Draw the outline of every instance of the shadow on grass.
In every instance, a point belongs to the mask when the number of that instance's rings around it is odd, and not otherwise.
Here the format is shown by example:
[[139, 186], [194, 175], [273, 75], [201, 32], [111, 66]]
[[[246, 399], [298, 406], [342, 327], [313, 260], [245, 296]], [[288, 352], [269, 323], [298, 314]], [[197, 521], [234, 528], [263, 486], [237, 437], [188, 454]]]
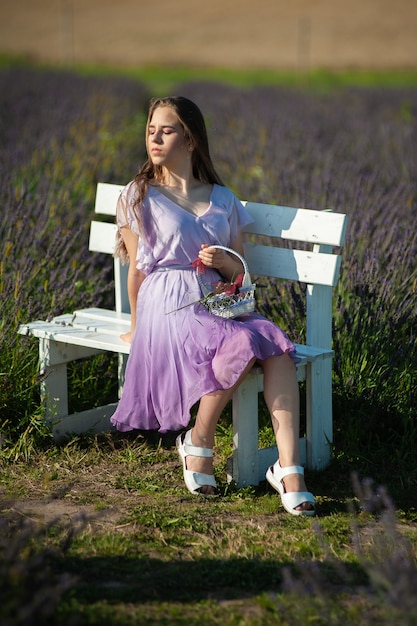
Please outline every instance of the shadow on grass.
[[[280, 593], [285, 570], [294, 571], [294, 564], [275, 561], [250, 560], [235, 558], [223, 560], [204, 558], [193, 561], [177, 560], [168, 562], [157, 558], [124, 557], [67, 558], [61, 564], [67, 573], [78, 578], [73, 592], [81, 603], [94, 603], [104, 600], [115, 603], [124, 602], [144, 603], [157, 601], [164, 602], [198, 602], [206, 600], [233, 600], [244, 599], [264, 593]], [[344, 574], [342, 578], [332, 564], [323, 562], [319, 564], [323, 581], [327, 581], [334, 593], [340, 585], [340, 591], [345, 591], [347, 582], [353, 587], [366, 584], [367, 576], [357, 564], [344, 565]]]

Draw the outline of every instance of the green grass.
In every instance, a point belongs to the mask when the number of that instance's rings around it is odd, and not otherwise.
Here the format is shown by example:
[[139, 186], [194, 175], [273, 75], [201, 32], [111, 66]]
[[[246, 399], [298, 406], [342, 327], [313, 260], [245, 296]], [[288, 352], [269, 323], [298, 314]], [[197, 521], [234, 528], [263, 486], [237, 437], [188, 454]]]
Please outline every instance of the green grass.
[[246, 88], [269, 85], [277, 85], [325, 90], [350, 86], [372, 87], [387, 87], [392, 88], [417, 85], [417, 70], [382, 71], [348, 70], [335, 71], [320, 69], [308, 71], [293, 72], [281, 70], [259, 69], [197, 68], [191, 67], [165, 67], [123, 68], [115, 70], [108, 67], [83, 65], [71, 68], [87, 75], [95, 75], [100, 74], [107, 75], [115, 73], [143, 82], [151, 93], [157, 96], [163, 96], [170, 92], [181, 83], [197, 81], [211, 81]]
[[[354, 489], [348, 477], [330, 471], [308, 474], [309, 487], [318, 495], [318, 519], [293, 517], [285, 513], [276, 494], [265, 483], [241, 491], [226, 483], [223, 471], [231, 444], [231, 432], [221, 427], [217, 436], [216, 468], [222, 496], [214, 499], [195, 498], [186, 491], [172, 438], [113, 435], [79, 438], [40, 449], [29, 462], [3, 463], [0, 482], [2, 517], [8, 522], [1, 526], [0, 543], [15, 545], [12, 564], [3, 557], [0, 566], [0, 584], [4, 587], [20, 586], [30, 572], [31, 584], [19, 602], [34, 603], [40, 594], [54, 588], [59, 599], [51, 617], [42, 616], [42, 623], [79, 624], [241, 624], [254, 625], [315, 623], [322, 624], [396, 623], [412, 624], [417, 612], [408, 595], [416, 572], [413, 562], [417, 548], [416, 512], [405, 510], [396, 514], [382, 492], [378, 497], [379, 511], [366, 511], [374, 490], [360, 484]], [[384, 593], [396, 586], [401, 601]], [[50, 574], [46, 581], [40, 572], [47, 568]], [[33, 560], [41, 567], [33, 574]], [[27, 521], [35, 524], [28, 535]], [[61, 582], [71, 580], [70, 590]]]
[[[303, 71], [278, 70], [265, 68], [242, 68], [178, 66], [161, 65], [155, 66], [114, 66], [84, 63], [84, 64], [61, 65], [58, 69], [73, 71], [86, 76], [122, 76], [142, 82], [153, 96], [163, 96], [175, 91], [176, 87], [182, 83], [197, 81], [218, 82], [242, 88], [249, 88], [268, 85], [279, 85], [298, 88], [308, 88], [323, 91], [351, 86], [367, 87], [371, 88], [380, 87], [392, 88], [405, 87], [415, 87], [417, 83], [417, 69], [369, 70], [350, 69], [332, 70], [320, 68]], [[5, 67], [30, 66], [28, 59], [16, 56], [2, 54], [0, 58], [0, 69]], [[50, 64], [37, 62], [34, 67], [42, 69], [58, 68]]]

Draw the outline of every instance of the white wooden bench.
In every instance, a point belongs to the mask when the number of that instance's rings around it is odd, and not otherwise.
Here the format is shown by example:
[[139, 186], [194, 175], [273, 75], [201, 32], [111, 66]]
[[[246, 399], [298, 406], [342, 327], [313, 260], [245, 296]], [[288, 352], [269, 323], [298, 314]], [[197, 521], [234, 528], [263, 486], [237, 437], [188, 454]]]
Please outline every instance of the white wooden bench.
[[[332, 437], [332, 291], [338, 280], [341, 257], [333, 251], [343, 245], [346, 230], [347, 218], [344, 214], [246, 202], [246, 207], [255, 221], [246, 229], [249, 234], [273, 237], [273, 244], [245, 243], [245, 253], [252, 276], [266, 276], [306, 283], [306, 345], [295, 345], [301, 361], [298, 367], [298, 379], [306, 381], [306, 434], [300, 440], [301, 462], [311, 469], [323, 469], [330, 460]], [[90, 431], [99, 432], [110, 428], [109, 419], [116, 407], [116, 403], [68, 415], [68, 398], [67, 363], [106, 351], [119, 354], [119, 395], [123, 389], [124, 369], [130, 346], [120, 339], [120, 334], [130, 328], [130, 317], [126, 281], [128, 268], [115, 259], [115, 311], [97, 308], [83, 309], [56, 317], [51, 321], [36, 321], [20, 326], [19, 334], [36, 336], [39, 341], [40, 370], [42, 377], [41, 392], [45, 409], [45, 417], [52, 425], [54, 436]], [[238, 486], [257, 485], [264, 477], [268, 465], [276, 460], [276, 447], [258, 450], [258, 395], [264, 386], [261, 367], [254, 367], [233, 397], [233, 456], [228, 463], [228, 478], [236, 481]], [[113, 254], [116, 229], [114, 222], [116, 205], [122, 186], [103, 183], [98, 183], [95, 209], [96, 213], [111, 216], [112, 222], [95, 221], [91, 222], [89, 250], [97, 252]], [[291, 248], [281, 247], [284, 240], [291, 241]], [[301, 242], [301, 249], [295, 248], [295, 242]]]

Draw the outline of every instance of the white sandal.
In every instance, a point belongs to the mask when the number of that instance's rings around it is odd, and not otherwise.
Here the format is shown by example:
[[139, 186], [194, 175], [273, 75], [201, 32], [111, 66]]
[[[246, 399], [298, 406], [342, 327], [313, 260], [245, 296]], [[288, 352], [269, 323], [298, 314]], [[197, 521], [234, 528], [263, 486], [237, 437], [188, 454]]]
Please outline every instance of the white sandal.
[[[309, 492], [286, 492], [283, 482], [282, 482], [285, 477], [291, 474], [299, 474], [304, 475], [304, 468], [300, 466], [290, 466], [282, 468], [278, 460], [274, 465], [269, 467], [266, 474], [266, 479], [272, 487], [280, 493], [282, 504], [286, 511], [293, 515], [298, 515], [315, 516], [315, 497]], [[313, 506], [313, 510], [298, 510], [295, 508], [302, 505], [304, 503], [309, 503]]]
[[193, 495], [213, 496], [218, 494], [205, 494], [200, 491], [203, 486], [210, 486], [217, 490], [217, 485], [214, 475], [210, 475], [193, 471], [187, 469], [186, 462], [186, 458], [188, 455], [200, 457], [213, 457], [213, 450], [210, 448], [204, 448], [192, 445], [191, 430], [188, 430], [185, 434], [183, 433], [178, 436], [176, 440], [176, 446], [183, 463], [183, 473], [185, 483], [188, 489]]

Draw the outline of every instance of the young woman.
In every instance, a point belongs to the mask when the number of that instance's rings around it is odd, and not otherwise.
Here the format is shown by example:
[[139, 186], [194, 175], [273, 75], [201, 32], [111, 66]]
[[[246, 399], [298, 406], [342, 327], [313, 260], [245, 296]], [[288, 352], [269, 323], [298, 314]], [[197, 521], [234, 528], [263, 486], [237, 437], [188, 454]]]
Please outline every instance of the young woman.
[[184, 429], [189, 423], [191, 406], [200, 401], [194, 427], [177, 437], [177, 448], [182, 461], [185, 484], [192, 494], [215, 495], [216, 489], [212, 459], [216, 424], [231, 395], [257, 360], [264, 370], [264, 396], [270, 412], [279, 452], [279, 460], [267, 471], [266, 479], [280, 494], [284, 508], [293, 515], [315, 515], [315, 499], [306, 489], [299, 457], [299, 397], [295, 363], [297, 359], [293, 345], [283, 331], [274, 324], [258, 314], [248, 314], [233, 320], [214, 317], [198, 301], [202, 296], [195, 260], [204, 270], [204, 283], [214, 285], [220, 280], [231, 281], [243, 271], [239, 257], [213, 247], [217, 243], [243, 254], [241, 229], [253, 220], [233, 193], [223, 186], [212, 164], [204, 120], [199, 108], [187, 98], [173, 97], [151, 100], [146, 130], [147, 159], [134, 179], [123, 190], [117, 208], [118, 240], [116, 254], [129, 260], [128, 289], [132, 315], [132, 331], [122, 337], [131, 344], [122, 399], [110, 421], [120, 430], [154, 429], [164, 432]]

